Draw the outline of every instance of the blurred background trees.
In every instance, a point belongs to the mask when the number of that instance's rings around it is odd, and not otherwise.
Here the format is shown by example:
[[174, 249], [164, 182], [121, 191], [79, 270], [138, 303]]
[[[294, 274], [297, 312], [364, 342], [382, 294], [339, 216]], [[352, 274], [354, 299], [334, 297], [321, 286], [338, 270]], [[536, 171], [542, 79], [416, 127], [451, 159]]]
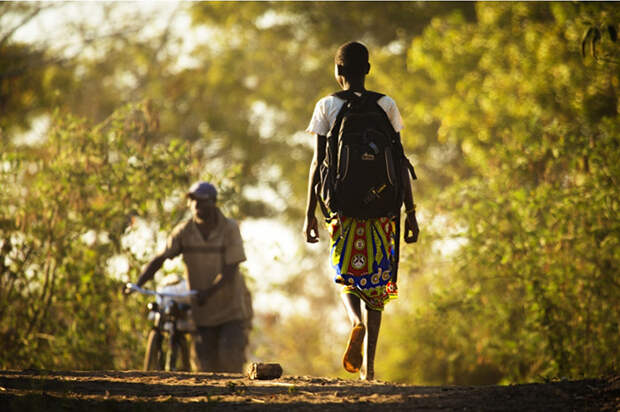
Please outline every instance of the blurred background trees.
[[[443, 217], [438, 240], [449, 226], [463, 243], [448, 266], [427, 281], [438, 290], [430, 302], [413, 303], [415, 318], [398, 317], [397, 329], [411, 322], [416, 336], [403, 342], [411, 364], [435, 365], [436, 369], [415, 368], [403, 379], [466, 382], [502, 377], [514, 382], [548, 376], [579, 376], [610, 372], [617, 368], [618, 322], [618, 202], [616, 182], [618, 178], [618, 65], [583, 60], [578, 48], [589, 18], [617, 22], [617, 12], [602, 5], [562, 4], [529, 5], [516, 3], [477, 5], [478, 22], [465, 25], [461, 19], [435, 20], [420, 38], [414, 40], [409, 51], [409, 71], [427, 80], [430, 92], [421, 96], [425, 109], [421, 116], [432, 116], [438, 125], [437, 140], [454, 146], [469, 173], [461, 174], [434, 199], [434, 215]], [[406, 124], [423, 124], [422, 117], [413, 117]], [[610, 52], [619, 47], [612, 42], [606, 42]]]
[[[30, 42], [22, 35], [29, 23], [75, 6], [11, 2], [0, 5], [0, 194], [1, 259], [0, 268], [0, 368], [138, 368], [146, 326], [139, 314], [139, 299], [123, 300], [119, 293], [121, 282], [132, 279], [158, 243], [157, 237], [137, 237], [138, 226], [150, 226], [156, 234], [172, 226], [184, 215], [183, 190], [196, 178], [208, 178], [221, 185], [225, 210], [242, 221], [267, 217], [300, 233], [312, 139], [304, 131], [317, 99], [336, 90], [332, 57], [338, 45], [353, 38], [369, 45], [372, 66], [367, 87], [394, 96], [405, 119], [403, 142], [420, 176], [414, 187], [423, 232], [419, 243], [404, 248], [399, 281], [401, 298], [387, 307], [379, 345], [377, 374], [380, 379], [416, 383], [496, 383], [617, 373], [620, 347], [619, 236], [617, 182], [619, 176], [618, 67], [618, 8], [606, 3], [179, 3], [144, 13], [122, 4], [83, 4], [91, 18], [71, 19], [66, 33]], [[251, 357], [282, 362], [286, 373], [342, 375], [339, 360], [348, 329], [327, 264], [325, 242], [316, 248], [303, 246], [281, 273], [248, 273], [255, 285], [287, 297], [279, 311], [257, 307]], [[120, 276], [112, 268], [124, 261]]]

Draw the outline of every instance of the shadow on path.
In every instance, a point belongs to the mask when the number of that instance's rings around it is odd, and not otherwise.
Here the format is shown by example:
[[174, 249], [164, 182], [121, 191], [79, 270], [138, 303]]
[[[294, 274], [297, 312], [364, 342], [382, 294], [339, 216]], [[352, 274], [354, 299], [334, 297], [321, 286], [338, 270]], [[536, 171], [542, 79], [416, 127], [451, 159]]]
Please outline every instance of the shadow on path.
[[66, 372], [25, 370], [27, 371], [0, 371], [0, 410], [20, 412], [33, 411], [153, 411], [161, 412], [178, 411], [238, 410], [301, 411], [381, 410], [390, 411], [418, 410], [521, 411], [617, 411], [620, 406], [620, 377], [574, 381], [566, 381], [505, 386], [417, 386], [326, 378], [285, 376], [278, 380], [262, 381], [250, 380], [239, 374], [233, 374], [118, 371], [70, 371]]

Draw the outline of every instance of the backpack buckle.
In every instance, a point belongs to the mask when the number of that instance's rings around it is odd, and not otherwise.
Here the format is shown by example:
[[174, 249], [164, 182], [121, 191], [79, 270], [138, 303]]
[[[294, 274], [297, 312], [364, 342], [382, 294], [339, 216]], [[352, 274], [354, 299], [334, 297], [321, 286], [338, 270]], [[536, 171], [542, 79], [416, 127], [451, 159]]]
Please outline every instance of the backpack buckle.
[[363, 202], [364, 204], [368, 204], [375, 200], [379, 199], [381, 196], [381, 192], [386, 189], [387, 185], [383, 184], [381, 187], [377, 188], [372, 188], [368, 193]]

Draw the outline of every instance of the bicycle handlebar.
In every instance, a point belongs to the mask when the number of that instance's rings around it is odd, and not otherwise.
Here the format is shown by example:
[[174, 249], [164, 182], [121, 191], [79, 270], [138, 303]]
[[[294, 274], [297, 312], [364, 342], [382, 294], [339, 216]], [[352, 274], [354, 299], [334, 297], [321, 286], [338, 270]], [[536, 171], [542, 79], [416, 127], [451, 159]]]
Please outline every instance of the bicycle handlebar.
[[135, 291], [142, 294], [149, 295], [172, 298], [184, 298], [194, 296], [198, 294], [198, 290], [190, 290], [185, 292], [177, 293], [165, 292], [161, 292], [153, 290], [143, 288], [133, 283], [127, 283], [125, 287], [127, 289]]

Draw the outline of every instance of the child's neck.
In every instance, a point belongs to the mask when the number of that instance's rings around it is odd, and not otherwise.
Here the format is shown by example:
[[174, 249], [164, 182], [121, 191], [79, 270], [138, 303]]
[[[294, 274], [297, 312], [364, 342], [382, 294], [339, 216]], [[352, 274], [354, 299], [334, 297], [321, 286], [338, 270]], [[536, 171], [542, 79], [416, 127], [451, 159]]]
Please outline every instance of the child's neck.
[[364, 78], [360, 78], [362, 79], [345, 79], [345, 81], [343, 85], [343, 90], [349, 90], [355, 92], [362, 92], [365, 90], [364, 83]]

